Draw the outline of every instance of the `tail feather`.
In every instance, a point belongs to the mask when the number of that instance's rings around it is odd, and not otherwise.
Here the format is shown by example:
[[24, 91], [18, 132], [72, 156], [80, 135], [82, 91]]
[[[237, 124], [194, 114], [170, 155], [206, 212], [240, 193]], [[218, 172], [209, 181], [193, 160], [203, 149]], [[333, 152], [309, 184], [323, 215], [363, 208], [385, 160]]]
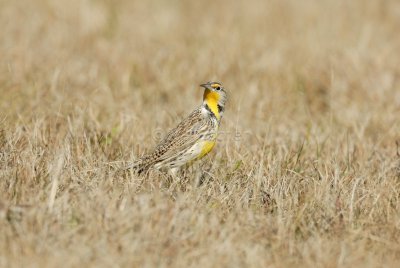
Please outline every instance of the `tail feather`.
[[149, 169], [149, 165], [148, 165], [141, 159], [135, 161], [123, 169], [125, 171], [129, 170], [133, 170], [133, 171], [138, 173], [139, 174], [140, 174], [148, 170]]

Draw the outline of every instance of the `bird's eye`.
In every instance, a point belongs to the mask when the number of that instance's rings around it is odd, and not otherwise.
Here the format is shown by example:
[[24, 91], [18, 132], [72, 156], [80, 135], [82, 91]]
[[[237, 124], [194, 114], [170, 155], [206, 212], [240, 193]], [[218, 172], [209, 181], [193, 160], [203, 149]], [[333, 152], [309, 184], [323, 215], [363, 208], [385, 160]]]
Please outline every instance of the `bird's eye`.
[[218, 86], [214, 89], [218, 91], [222, 88], [219, 86]]

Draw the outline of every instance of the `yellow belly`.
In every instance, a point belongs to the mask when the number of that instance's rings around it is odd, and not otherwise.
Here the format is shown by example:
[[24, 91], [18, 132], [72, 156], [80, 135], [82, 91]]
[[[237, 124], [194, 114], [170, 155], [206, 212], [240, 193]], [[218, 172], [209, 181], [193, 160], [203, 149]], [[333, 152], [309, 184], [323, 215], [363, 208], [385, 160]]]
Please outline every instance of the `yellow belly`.
[[213, 148], [214, 147], [216, 142], [214, 141], [205, 141], [203, 145], [200, 153], [198, 157], [198, 159], [199, 159], [203, 157], [209, 153]]

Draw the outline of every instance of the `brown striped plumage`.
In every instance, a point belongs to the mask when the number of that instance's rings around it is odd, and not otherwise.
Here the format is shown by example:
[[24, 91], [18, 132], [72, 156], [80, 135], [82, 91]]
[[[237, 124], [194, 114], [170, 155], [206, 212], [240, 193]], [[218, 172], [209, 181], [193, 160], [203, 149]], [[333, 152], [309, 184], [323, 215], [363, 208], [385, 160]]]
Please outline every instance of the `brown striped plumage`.
[[168, 169], [175, 170], [181, 166], [191, 162], [206, 155], [213, 147], [216, 139], [219, 126], [222, 116], [226, 100], [226, 94], [224, 89], [220, 83], [214, 82], [209, 82], [202, 85], [205, 89], [203, 100], [203, 104], [195, 110], [176, 127], [169, 132], [166, 136], [156, 147], [153, 151], [136, 161], [129, 167], [140, 173], [153, 167], [157, 169]]

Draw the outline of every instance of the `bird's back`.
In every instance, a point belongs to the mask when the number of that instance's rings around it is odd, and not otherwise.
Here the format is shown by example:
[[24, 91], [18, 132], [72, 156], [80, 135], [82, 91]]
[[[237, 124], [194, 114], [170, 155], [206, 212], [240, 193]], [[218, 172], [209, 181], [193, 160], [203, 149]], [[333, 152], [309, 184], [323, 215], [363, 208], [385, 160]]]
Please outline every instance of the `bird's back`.
[[169, 132], [166, 136], [156, 147], [152, 152], [139, 159], [134, 165], [139, 172], [142, 172], [154, 166], [156, 169], [167, 168], [171, 169], [179, 167], [204, 156], [211, 150], [214, 145], [218, 128], [218, 120], [206, 114], [202, 111], [202, 107], [195, 110], [176, 127]]

